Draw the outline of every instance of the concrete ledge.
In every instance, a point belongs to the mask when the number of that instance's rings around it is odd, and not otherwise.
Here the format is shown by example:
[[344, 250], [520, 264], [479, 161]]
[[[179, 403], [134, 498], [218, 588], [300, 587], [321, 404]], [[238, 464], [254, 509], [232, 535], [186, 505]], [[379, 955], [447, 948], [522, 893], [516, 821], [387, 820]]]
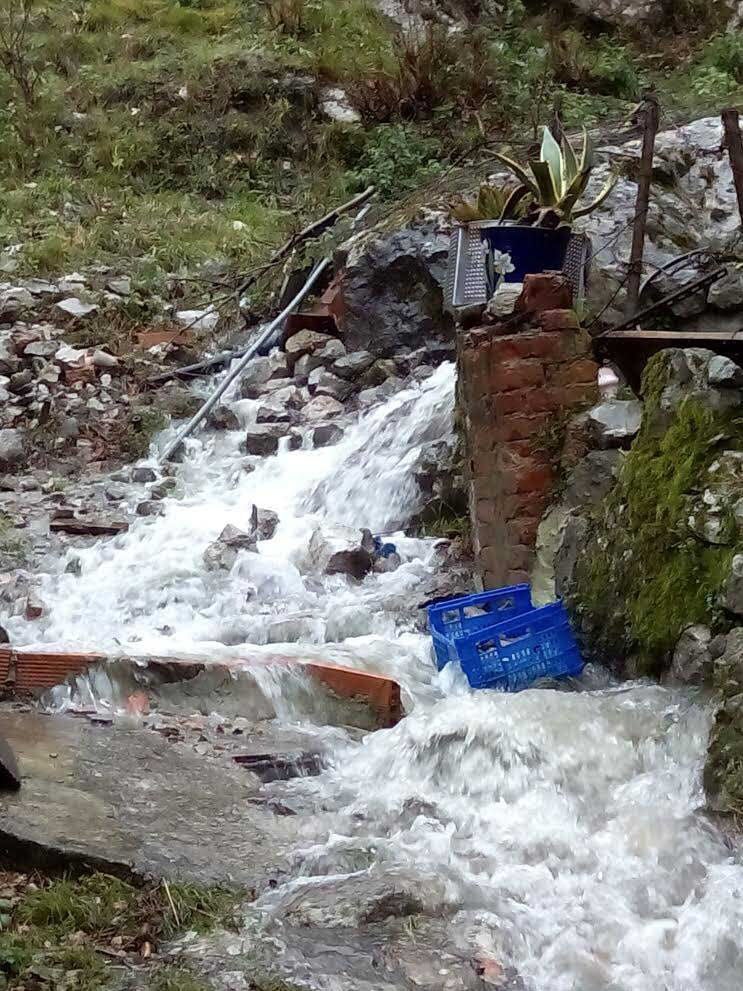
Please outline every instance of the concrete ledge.
[[353, 704], [344, 707], [348, 724], [367, 729], [387, 728], [395, 725], [403, 716], [399, 684], [387, 677], [362, 671], [279, 654], [256, 654], [250, 657], [222, 659], [213, 664], [196, 657], [180, 659], [167, 657], [109, 656], [103, 654], [25, 650], [0, 647], [0, 682], [4, 683], [6, 694], [39, 692], [64, 682], [68, 677], [80, 674], [97, 665], [125, 665], [160, 673], [168, 672], [167, 680], [187, 682], [208, 671], [217, 676], [221, 671], [232, 676], [240, 673], [275, 667], [306, 673], [332, 696]]

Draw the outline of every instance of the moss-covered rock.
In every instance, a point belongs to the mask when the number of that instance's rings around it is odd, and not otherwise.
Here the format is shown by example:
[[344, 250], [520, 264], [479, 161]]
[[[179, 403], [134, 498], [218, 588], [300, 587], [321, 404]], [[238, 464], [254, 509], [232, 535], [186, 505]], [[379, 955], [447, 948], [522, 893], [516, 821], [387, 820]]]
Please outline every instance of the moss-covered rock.
[[590, 651], [623, 673], [659, 675], [668, 667], [675, 643], [686, 626], [702, 623], [714, 631], [729, 629], [731, 622], [720, 601], [734, 555], [743, 549], [743, 533], [735, 517], [735, 486], [728, 486], [732, 466], [743, 449], [743, 394], [739, 389], [712, 387], [706, 374], [713, 352], [692, 349], [663, 351], [647, 365], [643, 386], [645, 402], [641, 432], [624, 461], [616, 487], [592, 514], [588, 542], [578, 564], [570, 599]]
[[704, 784], [709, 805], [713, 810], [726, 813], [743, 814], [743, 629], [735, 629], [727, 636], [725, 653], [715, 662], [714, 686], [721, 696], [722, 702], [717, 714], [711, 735], [704, 775]]

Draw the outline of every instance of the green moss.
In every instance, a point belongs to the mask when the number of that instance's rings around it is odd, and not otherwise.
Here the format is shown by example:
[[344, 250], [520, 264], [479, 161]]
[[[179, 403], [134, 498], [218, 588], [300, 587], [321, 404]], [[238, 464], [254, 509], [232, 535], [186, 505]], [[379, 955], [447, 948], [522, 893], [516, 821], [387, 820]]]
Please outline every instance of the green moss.
[[691, 496], [697, 493], [711, 464], [723, 450], [743, 450], [743, 420], [729, 414], [715, 414], [688, 396], [665, 424], [658, 423], [660, 397], [667, 378], [667, 356], [661, 354], [649, 363], [644, 380], [646, 407], [641, 433], [626, 458], [616, 488], [597, 512], [592, 539], [578, 564], [575, 599], [579, 611], [590, 620], [594, 639], [601, 651], [636, 655], [641, 672], [655, 675], [663, 668], [683, 628], [693, 623], [723, 624], [716, 602], [736, 547], [707, 545], [692, 535], [687, 524]]
[[168, 425], [168, 416], [158, 408], [139, 406], [132, 409], [123, 435], [120, 442], [120, 446], [123, 454], [134, 460], [145, 457], [149, 450], [153, 437]]
[[11, 567], [20, 565], [26, 560], [28, 552], [27, 540], [15, 526], [10, 517], [0, 511], [0, 566]]
[[149, 983], [148, 991], [209, 991], [209, 986], [188, 970], [177, 967], [166, 967], [159, 971]]

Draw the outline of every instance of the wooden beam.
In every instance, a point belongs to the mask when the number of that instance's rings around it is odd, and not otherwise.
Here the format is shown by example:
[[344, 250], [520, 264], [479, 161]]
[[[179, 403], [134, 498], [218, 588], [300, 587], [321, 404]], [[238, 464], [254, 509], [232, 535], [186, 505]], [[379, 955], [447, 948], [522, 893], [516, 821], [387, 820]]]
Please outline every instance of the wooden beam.
[[724, 145], [728, 150], [737, 197], [742, 227], [743, 225], [743, 143], [739, 123], [739, 112], [733, 108], [729, 108], [722, 111], [722, 119], [725, 137]]
[[639, 304], [640, 287], [648, 211], [649, 205], [655, 142], [659, 124], [659, 108], [657, 100], [652, 97], [647, 97], [638, 114], [643, 127], [643, 139], [633, 231], [633, 236], [627, 283], [627, 296], [625, 312], [628, 318], [634, 315]]

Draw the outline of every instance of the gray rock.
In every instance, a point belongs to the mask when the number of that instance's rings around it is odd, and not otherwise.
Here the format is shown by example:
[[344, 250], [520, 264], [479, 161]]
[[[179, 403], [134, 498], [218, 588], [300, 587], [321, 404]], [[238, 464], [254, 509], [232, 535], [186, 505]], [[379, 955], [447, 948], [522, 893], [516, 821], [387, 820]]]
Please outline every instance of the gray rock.
[[306, 354], [299, 358], [294, 367], [294, 372], [295, 378], [307, 380], [313, 371], [317, 369], [325, 366], [324, 360], [321, 358], [319, 353], [315, 354]]
[[95, 304], [91, 303], [86, 303], [75, 297], [71, 297], [61, 301], [56, 304], [56, 308], [67, 315], [77, 319], [89, 316], [98, 311], [99, 307]]
[[358, 397], [358, 401], [361, 406], [370, 406], [383, 401], [395, 394], [402, 389], [404, 384], [402, 380], [394, 376], [390, 376], [382, 385], [372, 388], [368, 388], [359, 393]]
[[128, 296], [131, 292], [131, 278], [124, 276], [123, 277], [115, 278], [108, 280], [107, 287], [112, 292], [122, 296]]
[[316, 570], [327, 575], [338, 574], [345, 574], [357, 580], [361, 579], [372, 570], [374, 562], [374, 541], [370, 531], [338, 526], [315, 531], [310, 539], [309, 554]]
[[613, 399], [600, 404], [589, 411], [588, 416], [589, 431], [595, 442], [602, 449], [627, 447], [638, 433], [642, 422], [642, 404], [636, 400], [623, 400]]
[[30, 292], [26, 289], [21, 287], [13, 287], [0, 292], [0, 319], [9, 320], [20, 314], [34, 305], [34, 298]]
[[256, 423], [260, 424], [283, 423], [292, 424], [298, 422], [299, 415], [296, 410], [292, 409], [276, 398], [269, 398], [259, 405], [256, 415]]
[[155, 499], [160, 500], [164, 499], [173, 494], [177, 487], [178, 483], [176, 479], [172, 477], [168, 477], [155, 484], [150, 487], [150, 496]]
[[157, 481], [157, 473], [151, 468], [144, 466], [139, 466], [132, 469], [131, 476], [132, 482], [139, 484], [145, 484]]
[[4, 627], [0, 626], [0, 644], [10, 644], [10, 639], [8, 634]]
[[397, 368], [394, 361], [390, 359], [382, 359], [374, 362], [360, 378], [360, 385], [364, 388], [376, 387], [382, 385], [391, 377], [396, 376], [397, 372]]
[[239, 552], [244, 550], [252, 552], [257, 551], [256, 536], [242, 531], [232, 525], [227, 525], [216, 540], [207, 547], [203, 555], [204, 564], [208, 571], [216, 571], [221, 570], [230, 571], [236, 562]]
[[732, 561], [730, 573], [725, 584], [722, 599], [722, 604], [725, 609], [737, 616], [743, 616], [743, 554], [736, 554]]
[[703, 487], [700, 495], [689, 496], [689, 510], [687, 521], [690, 530], [700, 539], [708, 543], [721, 546], [735, 544], [739, 530], [743, 534], [743, 507], [739, 518], [738, 506], [743, 490], [743, 451], [723, 451], [711, 465], [706, 476], [698, 481]]
[[331, 370], [334, 374], [341, 378], [353, 381], [361, 375], [374, 364], [375, 357], [367, 351], [356, 351], [338, 358], [332, 365]]
[[577, 563], [584, 550], [589, 529], [589, 522], [585, 517], [575, 513], [569, 513], [561, 536], [561, 540], [556, 552], [554, 566], [556, 595], [561, 598], [567, 595], [572, 587]]
[[337, 338], [331, 338], [320, 351], [316, 353], [326, 367], [346, 355], [346, 349], [344, 344]]
[[50, 358], [54, 356], [59, 348], [58, 342], [50, 340], [37, 340], [29, 343], [24, 350], [24, 356], [33, 357]]
[[344, 437], [344, 431], [337, 424], [331, 423], [326, 424], [321, 424], [314, 428], [312, 436], [313, 443], [313, 447], [320, 448], [336, 444]]
[[164, 511], [164, 508], [161, 502], [156, 500], [145, 500], [137, 505], [136, 510], [136, 514], [141, 517], [153, 517], [162, 515]]
[[570, 509], [578, 509], [597, 505], [608, 495], [614, 485], [624, 457], [623, 453], [618, 450], [590, 451], [575, 467], [569, 475], [564, 496], [564, 502]]
[[329, 335], [306, 329], [298, 332], [288, 339], [285, 344], [285, 353], [292, 368], [303, 355], [319, 353], [326, 346], [331, 339]]
[[671, 680], [682, 684], [693, 685], [700, 685], [711, 677], [713, 662], [709, 649], [712, 638], [711, 630], [702, 625], [695, 625], [685, 629], [675, 647], [670, 674]]
[[0, 429], [0, 469], [6, 470], [22, 463], [25, 457], [25, 437], [22, 431], [18, 429], [7, 428], [5, 429]]
[[207, 417], [207, 424], [210, 429], [221, 431], [231, 431], [240, 429], [240, 423], [238, 417], [228, 406], [223, 405], [219, 405], [211, 410]]
[[709, 292], [708, 301], [711, 306], [723, 311], [737, 311], [743, 309], [743, 272], [734, 271], [712, 285]]
[[256, 357], [249, 363], [242, 376], [240, 382], [241, 393], [244, 398], [255, 398], [268, 383], [277, 380], [288, 378], [289, 370], [285, 355], [275, 350], [269, 355]]
[[273, 538], [280, 521], [278, 514], [270, 510], [256, 507], [254, 520], [255, 520], [254, 530], [259, 540], [269, 540]]
[[59, 436], [66, 440], [78, 439], [80, 432], [80, 427], [79, 422], [75, 417], [69, 416], [65, 416], [61, 421], [59, 425], [58, 432]]
[[443, 295], [450, 236], [441, 228], [431, 223], [383, 235], [376, 232], [358, 235], [344, 246], [338, 260], [345, 263], [343, 282], [344, 312], [340, 319], [340, 329], [348, 350], [366, 350], [378, 356], [395, 354], [401, 346], [419, 347], [436, 338], [454, 339], [453, 321], [443, 308]]
[[316, 370], [309, 376], [308, 385], [311, 393], [318, 396], [328, 396], [342, 403], [348, 398], [353, 390], [353, 385], [322, 368]]
[[257, 424], [249, 428], [246, 434], [245, 447], [248, 454], [264, 456], [272, 455], [278, 452], [282, 438], [289, 437], [289, 448], [293, 449], [301, 445], [301, 438], [286, 432], [286, 425], [270, 423], [268, 424]]
[[16, 393], [20, 393], [35, 380], [34, 379], [33, 373], [30, 368], [26, 368], [13, 374], [10, 379], [10, 390]]
[[743, 384], [743, 369], [729, 358], [719, 355], [714, 355], [709, 362], [707, 374], [708, 381], [710, 385], [726, 388], [740, 388]]
[[304, 410], [304, 416], [307, 421], [312, 422], [323, 421], [343, 414], [344, 408], [341, 403], [329, 396], [321, 395], [317, 395], [307, 404]]

